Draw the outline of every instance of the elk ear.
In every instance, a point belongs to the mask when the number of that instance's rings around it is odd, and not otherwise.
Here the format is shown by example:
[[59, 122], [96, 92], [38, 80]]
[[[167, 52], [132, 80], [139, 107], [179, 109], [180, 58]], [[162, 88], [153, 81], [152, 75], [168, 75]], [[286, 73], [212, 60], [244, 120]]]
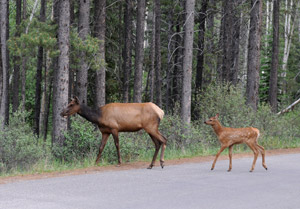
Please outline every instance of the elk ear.
[[217, 113], [215, 117], [218, 119], [219, 115], [219, 113]]
[[77, 96], [74, 96], [73, 99], [76, 104], [79, 104], [79, 100]]

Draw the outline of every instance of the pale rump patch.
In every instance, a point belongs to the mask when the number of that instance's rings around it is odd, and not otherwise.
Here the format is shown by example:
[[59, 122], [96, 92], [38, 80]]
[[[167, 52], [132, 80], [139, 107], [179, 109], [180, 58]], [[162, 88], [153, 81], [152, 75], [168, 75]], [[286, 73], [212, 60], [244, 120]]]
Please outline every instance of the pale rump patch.
[[156, 105], [154, 103], [150, 103], [155, 112], [157, 113], [159, 118], [162, 119], [163, 119], [164, 115], [164, 111]]

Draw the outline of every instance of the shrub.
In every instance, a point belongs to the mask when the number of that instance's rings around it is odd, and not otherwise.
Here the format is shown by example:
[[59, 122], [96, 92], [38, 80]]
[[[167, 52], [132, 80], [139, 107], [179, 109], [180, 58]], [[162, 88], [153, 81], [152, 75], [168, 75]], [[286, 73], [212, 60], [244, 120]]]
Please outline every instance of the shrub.
[[98, 148], [99, 144], [98, 135], [99, 137], [99, 132], [96, 132], [96, 127], [84, 119], [78, 116], [73, 116], [71, 124], [71, 129], [64, 134], [66, 138], [63, 146], [55, 145], [54, 143], [52, 150], [54, 156], [58, 159], [68, 162], [85, 159], [83, 158], [94, 156]]
[[8, 172], [12, 170], [19, 170], [17, 169], [26, 170], [30, 169], [43, 155], [44, 153], [43, 147], [38, 144], [38, 139], [33, 133], [31, 128], [28, 123], [24, 122], [29, 112], [24, 112], [18, 111], [11, 116], [10, 123], [4, 130], [0, 130], [0, 173]]

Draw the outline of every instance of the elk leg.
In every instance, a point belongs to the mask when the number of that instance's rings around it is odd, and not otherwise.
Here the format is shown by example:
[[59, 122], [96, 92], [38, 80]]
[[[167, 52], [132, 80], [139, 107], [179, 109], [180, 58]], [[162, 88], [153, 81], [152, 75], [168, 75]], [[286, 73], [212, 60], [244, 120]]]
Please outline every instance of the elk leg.
[[162, 146], [160, 160], [160, 164], [163, 169], [164, 166], [164, 151], [166, 147], [166, 143], [167, 141], [165, 137], [161, 135], [161, 134], [157, 129], [157, 131], [148, 133], [158, 140], [158, 141], [161, 145]]
[[212, 165], [211, 170], [213, 170], [215, 166], [217, 160], [222, 151], [225, 151], [223, 150], [227, 147], [226, 146], [222, 146], [216, 155], [214, 161]]
[[257, 158], [259, 153], [255, 145], [253, 144], [251, 144], [247, 143], [247, 144], [252, 150], [254, 154], [254, 158], [252, 166], [250, 172], [252, 172], [254, 170]]
[[155, 145], [155, 152], [151, 163], [148, 168], [148, 169], [152, 169], [153, 165], [154, 166], [158, 153], [160, 148], [160, 144], [158, 140], [151, 135], [149, 134], [151, 138]]
[[229, 146], [229, 167], [228, 172], [230, 172], [232, 168], [232, 155], [233, 145]]
[[158, 131], [159, 137], [160, 135], [160, 140], [162, 148], [161, 149], [160, 164], [163, 169], [164, 167], [164, 153], [166, 146], [167, 139]]
[[265, 151], [264, 147], [256, 143], [256, 145], [260, 151], [262, 155], [262, 163], [263, 167], [267, 170], [267, 167], [265, 163]]
[[117, 130], [113, 130], [112, 133], [114, 140], [114, 142], [116, 147], [118, 159], [118, 166], [122, 165], [121, 164], [121, 159], [120, 150], [119, 141], [118, 132]]
[[101, 154], [105, 146], [107, 141], [110, 134], [106, 133], [102, 133], [102, 137], [101, 144], [100, 146], [98, 155], [96, 160], [96, 164], [98, 163], [101, 156]]

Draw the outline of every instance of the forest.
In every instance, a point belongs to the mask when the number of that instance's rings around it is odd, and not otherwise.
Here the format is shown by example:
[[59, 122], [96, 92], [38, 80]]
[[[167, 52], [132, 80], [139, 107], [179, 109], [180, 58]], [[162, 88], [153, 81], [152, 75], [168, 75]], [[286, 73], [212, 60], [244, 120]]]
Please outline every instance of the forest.
[[[44, 171], [62, 169], [65, 165], [79, 167], [93, 165], [101, 140], [101, 133], [90, 123], [78, 116], [64, 118], [59, 115], [75, 95], [80, 101], [93, 108], [116, 102], [125, 103], [153, 102], [165, 111], [165, 117], [161, 122], [159, 130], [167, 137], [168, 141], [165, 155], [167, 159], [215, 153], [219, 145], [216, 137], [210, 128], [204, 125], [203, 121], [219, 112], [221, 121], [224, 126], [238, 127], [255, 126], [262, 132], [262, 144], [267, 149], [300, 147], [300, 109], [297, 105], [300, 101], [300, 0], [137, 0], [0, 0], [0, 29], [1, 33], [0, 72], [0, 174], [12, 172], [35, 171]], [[149, 160], [154, 152], [154, 146], [150, 138], [143, 132], [125, 133], [120, 136], [121, 153], [124, 161]], [[116, 163], [116, 152], [112, 140], [109, 140], [103, 154], [102, 164]], [[239, 146], [237, 152], [247, 151], [247, 147]]]

